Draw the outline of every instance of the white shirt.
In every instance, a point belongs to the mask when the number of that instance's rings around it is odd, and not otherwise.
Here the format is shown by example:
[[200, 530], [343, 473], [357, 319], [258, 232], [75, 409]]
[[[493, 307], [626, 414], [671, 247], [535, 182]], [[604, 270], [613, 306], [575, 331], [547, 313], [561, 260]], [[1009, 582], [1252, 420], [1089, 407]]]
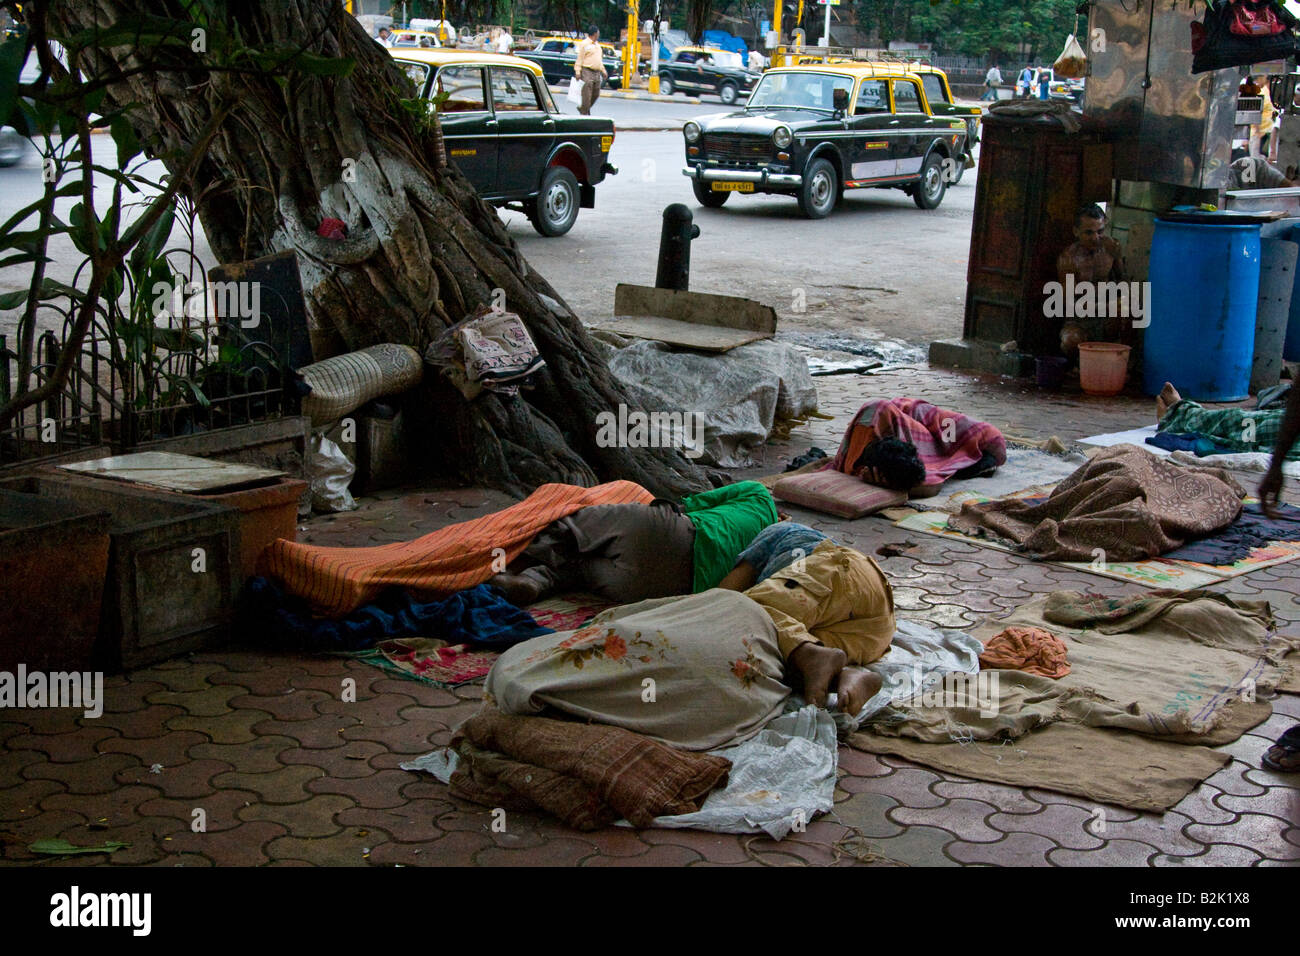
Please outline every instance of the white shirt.
[[752, 71], [756, 71], [762, 68], [764, 56], [756, 50], [751, 50], [748, 59], [748, 68]]
[[496, 41], [496, 52], [503, 54], [508, 54], [511, 50], [513, 43], [513, 37], [507, 32], [504, 29]]

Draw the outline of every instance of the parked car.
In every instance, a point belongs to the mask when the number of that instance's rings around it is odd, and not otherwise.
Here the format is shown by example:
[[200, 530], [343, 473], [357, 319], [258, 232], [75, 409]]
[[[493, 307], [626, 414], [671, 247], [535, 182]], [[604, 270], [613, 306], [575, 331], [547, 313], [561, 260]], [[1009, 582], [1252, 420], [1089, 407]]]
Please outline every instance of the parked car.
[[594, 207], [595, 185], [618, 170], [607, 161], [616, 131], [608, 118], [560, 115], [538, 65], [515, 56], [442, 50], [391, 50], [393, 57], [404, 67], [424, 99], [446, 94], [438, 110], [449, 157], [488, 203], [524, 212], [540, 235], [557, 237], [571, 230], [580, 209]]
[[1053, 80], [1049, 86], [1049, 95], [1050, 99], [1067, 101], [1073, 104], [1081, 104], [1085, 87], [1085, 79], [1078, 79], [1062, 78]]
[[902, 188], [923, 209], [937, 208], [943, 199], [952, 169], [966, 153], [966, 123], [960, 118], [934, 115], [925, 95], [922, 78], [903, 67], [859, 63], [777, 68], [765, 72], [744, 109], [700, 118], [685, 124], [686, 169], [697, 200], [706, 207], [720, 208], [734, 192], [794, 195], [803, 214], [815, 220], [829, 215], [846, 188]]
[[695, 47], [682, 47], [674, 52], [671, 60], [659, 62], [659, 92], [667, 96], [679, 91], [698, 94], [707, 93], [718, 95], [726, 105], [733, 105], [743, 95], [750, 92], [762, 74], [749, 70], [741, 65], [739, 55], [726, 51]]
[[[520, 51], [517, 55], [540, 66], [548, 83], [557, 84], [566, 83], [574, 77], [577, 39], [562, 37], [548, 37], [540, 40], [532, 50]], [[606, 86], [613, 89], [620, 89], [622, 85], [622, 59], [612, 45], [602, 43], [602, 61], [608, 75]]]
[[429, 48], [436, 48], [444, 46], [436, 33], [402, 29], [392, 31], [389, 38], [389, 47], [396, 49]]
[[982, 110], [979, 106], [963, 106], [955, 102], [946, 73], [935, 66], [914, 63], [907, 65], [907, 69], [921, 78], [924, 92], [933, 115], [957, 117], [965, 122], [967, 134], [965, 144], [966, 150], [954, 172], [950, 184], [959, 182], [965, 170], [975, 166], [972, 150], [979, 140], [979, 127]]

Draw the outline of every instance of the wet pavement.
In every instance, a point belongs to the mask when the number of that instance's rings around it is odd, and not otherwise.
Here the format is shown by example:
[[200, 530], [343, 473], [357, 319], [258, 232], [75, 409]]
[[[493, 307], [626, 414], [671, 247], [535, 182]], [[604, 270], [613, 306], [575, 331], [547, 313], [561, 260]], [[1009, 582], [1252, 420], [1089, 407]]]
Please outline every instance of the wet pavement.
[[[895, 759], [841, 748], [835, 811], [782, 841], [675, 830], [573, 832], [543, 815], [511, 812], [504, 833], [493, 830], [490, 809], [452, 799], [443, 785], [398, 765], [448, 742], [453, 728], [473, 712], [482, 696], [481, 684], [445, 690], [395, 676], [351, 659], [237, 649], [199, 653], [107, 679], [105, 713], [95, 720], [66, 709], [0, 712], [0, 847], [3, 865], [416, 865], [753, 866], [883, 864], [930, 865], [1289, 865], [1300, 859], [1300, 791], [1291, 777], [1261, 769], [1260, 758], [1273, 739], [1300, 718], [1300, 695], [1278, 695], [1271, 719], [1224, 748], [1234, 759], [1165, 815], [1107, 807], [1105, 833], [1093, 834], [1094, 803], [1056, 793], [976, 782]], [[835, 418], [795, 429], [789, 441], [764, 446], [761, 469], [731, 472], [737, 480], [774, 472], [813, 444], [832, 451], [851, 413], [867, 398], [913, 393], [993, 422], [1013, 436], [1072, 439], [1141, 425], [1154, 419], [1150, 400], [1041, 393], [1031, 387], [917, 366], [877, 375], [818, 378], [822, 411]], [[920, 547], [879, 560], [894, 585], [901, 616], [947, 627], [970, 627], [1042, 593], [1070, 587], [1119, 596], [1137, 586], [958, 542], [912, 539]], [[363, 545], [404, 540], [509, 504], [507, 496], [482, 490], [407, 487], [362, 500], [357, 512], [311, 519], [299, 539], [329, 545]], [[1232, 596], [1269, 600], [1285, 631], [1300, 632], [1300, 561], [1237, 577], [1218, 587]], [[908, 537], [883, 518], [843, 521], [786, 506], [784, 510], [869, 554]], [[59, 837], [77, 845], [130, 844], [112, 854], [43, 859], [26, 849], [32, 841]], [[347, 681], [355, 681], [355, 703], [341, 699]]]

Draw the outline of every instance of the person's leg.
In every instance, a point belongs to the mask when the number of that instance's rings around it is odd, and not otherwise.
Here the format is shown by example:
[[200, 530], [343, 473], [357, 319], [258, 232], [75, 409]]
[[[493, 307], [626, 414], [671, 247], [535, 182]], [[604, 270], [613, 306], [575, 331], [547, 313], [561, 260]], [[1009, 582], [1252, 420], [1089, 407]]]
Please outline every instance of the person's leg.
[[718, 583], [717, 588], [739, 591], [746, 591], [755, 584], [757, 576], [757, 569], [747, 561], [741, 561], [735, 568]]
[[1174, 386], [1169, 382], [1165, 382], [1161, 391], [1156, 398], [1157, 422], [1164, 418], [1165, 414], [1176, 404], [1181, 400], [1181, 395]]

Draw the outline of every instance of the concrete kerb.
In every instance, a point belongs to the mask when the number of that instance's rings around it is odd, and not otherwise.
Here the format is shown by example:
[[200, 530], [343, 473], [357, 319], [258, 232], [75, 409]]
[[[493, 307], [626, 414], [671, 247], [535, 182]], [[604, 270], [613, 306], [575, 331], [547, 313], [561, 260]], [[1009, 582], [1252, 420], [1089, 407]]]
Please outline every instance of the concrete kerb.
[[[652, 94], [647, 91], [633, 90], [613, 90], [601, 89], [600, 94], [601, 98], [608, 97], [664, 102], [683, 103], [699, 105], [703, 102], [701, 98], [677, 95]], [[567, 86], [550, 85], [551, 92], [563, 95], [567, 92]]]

